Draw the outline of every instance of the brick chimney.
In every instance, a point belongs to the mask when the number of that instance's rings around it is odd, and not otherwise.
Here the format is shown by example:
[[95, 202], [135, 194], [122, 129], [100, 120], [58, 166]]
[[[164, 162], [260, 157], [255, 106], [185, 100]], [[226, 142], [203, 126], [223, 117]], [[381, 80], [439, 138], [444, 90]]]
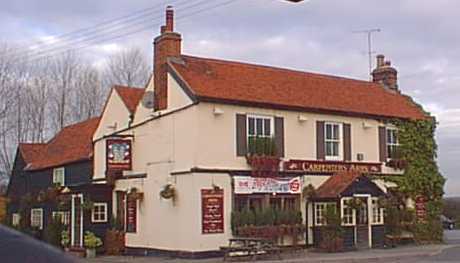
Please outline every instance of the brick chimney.
[[384, 55], [379, 54], [381, 55], [377, 55], [377, 63], [376, 68], [372, 71], [373, 81], [374, 82], [382, 84], [383, 86], [384, 87], [390, 90], [397, 91], [399, 92], [398, 88], [397, 77], [397, 70], [393, 67], [391, 66], [391, 62], [389, 61], [385, 61], [385, 59]]
[[166, 8], [166, 23], [161, 28], [160, 35], [154, 39], [154, 87], [155, 91], [154, 102], [155, 111], [159, 110], [163, 110], [167, 108], [168, 95], [167, 78], [167, 61], [168, 57], [179, 57], [181, 54], [181, 34], [174, 32], [174, 11], [171, 5]]

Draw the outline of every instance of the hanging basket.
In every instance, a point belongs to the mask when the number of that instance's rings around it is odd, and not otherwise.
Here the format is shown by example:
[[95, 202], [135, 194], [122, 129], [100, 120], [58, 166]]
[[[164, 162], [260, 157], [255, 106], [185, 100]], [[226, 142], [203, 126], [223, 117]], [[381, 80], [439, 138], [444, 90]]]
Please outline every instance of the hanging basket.
[[174, 200], [176, 196], [176, 191], [173, 185], [171, 184], [167, 184], [160, 193], [160, 197], [164, 199], [172, 199]]
[[139, 192], [137, 188], [133, 187], [133, 189], [132, 187], [129, 193], [130, 197], [135, 199], [138, 200], [143, 200], [144, 196], [144, 193], [143, 192]]
[[310, 184], [306, 186], [302, 189], [302, 197], [306, 200], [307, 200], [315, 196], [316, 191], [313, 185], [311, 184]]

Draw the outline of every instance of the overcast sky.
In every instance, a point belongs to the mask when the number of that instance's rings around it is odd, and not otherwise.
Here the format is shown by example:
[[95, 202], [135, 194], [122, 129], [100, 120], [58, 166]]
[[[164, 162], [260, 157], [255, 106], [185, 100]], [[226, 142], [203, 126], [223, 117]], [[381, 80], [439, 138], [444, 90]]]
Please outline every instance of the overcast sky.
[[[352, 33], [357, 30], [379, 28], [383, 31], [373, 35], [373, 50], [384, 54], [398, 70], [400, 87], [403, 93], [411, 95], [438, 118], [439, 124], [437, 135], [439, 147], [439, 163], [443, 175], [447, 178], [446, 191], [448, 195], [460, 195], [460, 179], [457, 172], [460, 168], [460, 57], [460, 25], [458, 17], [460, 0], [312, 0], [297, 4], [286, 3], [280, 0], [240, 0], [228, 5], [186, 17], [177, 21], [177, 31], [182, 32], [184, 53], [194, 55], [237, 60], [364, 79], [368, 79], [367, 39], [364, 34]], [[0, 13], [0, 41], [17, 42], [25, 44], [44, 39], [94, 25], [103, 21], [127, 15], [137, 11], [157, 6], [161, 8], [172, 2], [176, 9], [178, 18], [228, 1], [224, 0], [203, 1], [195, 0], [96, 0], [65, 1], [61, 0], [16, 0], [2, 2]], [[82, 50], [87, 57], [99, 64], [108, 55], [124, 47], [134, 46], [142, 48], [151, 60], [152, 39], [157, 33], [163, 11], [152, 13], [151, 28], [140, 33], [94, 45]], [[112, 30], [113, 37], [145, 27], [146, 23], [126, 29]], [[76, 48], [85, 44], [75, 44]]]

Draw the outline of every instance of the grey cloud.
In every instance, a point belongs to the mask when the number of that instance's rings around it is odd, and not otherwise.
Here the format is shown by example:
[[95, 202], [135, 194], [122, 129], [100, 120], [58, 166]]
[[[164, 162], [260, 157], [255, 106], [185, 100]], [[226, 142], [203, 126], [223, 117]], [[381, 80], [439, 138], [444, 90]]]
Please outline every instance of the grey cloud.
[[[178, 21], [177, 28], [183, 35], [184, 51], [189, 54], [252, 62], [364, 79], [368, 79], [365, 35], [353, 34], [354, 30], [379, 27], [383, 30], [373, 37], [374, 50], [387, 56], [399, 71], [401, 89], [405, 93], [414, 96], [416, 100], [436, 111], [440, 124], [437, 136], [439, 144], [439, 163], [443, 173], [449, 179], [446, 189], [449, 195], [460, 195], [460, 180], [456, 174], [459, 170], [460, 146], [460, 121], [455, 110], [460, 110], [460, 86], [460, 39], [458, 17], [460, 2], [455, 0], [346, 0], [312, 0], [296, 5], [277, 0], [240, 0], [231, 5]], [[139, 0], [133, 1], [95, 0], [73, 1], [51, 0], [17, 0], [4, 2], [0, 11], [0, 38], [11, 41], [46, 34], [60, 34], [95, 24], [103, 20], [120, 16], [155, 5], [164, 6], [166, 1]], [[156, 27], [131, 37], [108, 42], [124, 46], [140, 46], [151, 59], [152, 39], [159, 31]], [[107, 55], [96, 48], [86, 50], [86, 56], [101, 59]], [[177, 17], [181, 16], [185, 12], [178, 12]]]

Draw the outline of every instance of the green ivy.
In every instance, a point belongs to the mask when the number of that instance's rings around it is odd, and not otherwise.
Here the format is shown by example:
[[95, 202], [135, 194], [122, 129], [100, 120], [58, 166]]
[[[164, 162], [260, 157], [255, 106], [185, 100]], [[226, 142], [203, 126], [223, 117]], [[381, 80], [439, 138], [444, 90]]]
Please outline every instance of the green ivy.
[[420, 241], [429, 242], [442, 240], [442, 229], [439, 218], [442, 210], [442, 203], [443, 191], [445, 180], [440, 173], [436, 162], [437, 154], [437, 145], [435, 139], [436, 122], [434, 118], [421, 120], [393, 120], [392, 122], [398, 129], [398, 135], [400, 146], [401, 159], [405, 160], [407, 164], [405, 168], [403, 176], [389, 178], [389, 180], [395, 182], [398, 186], [398, 190], [406, 196], [413, 200], [420, 195], [424, 196], [427, 201], [427, 217], [425, 221], [413, 219], [413, 227], [415, 238]]

